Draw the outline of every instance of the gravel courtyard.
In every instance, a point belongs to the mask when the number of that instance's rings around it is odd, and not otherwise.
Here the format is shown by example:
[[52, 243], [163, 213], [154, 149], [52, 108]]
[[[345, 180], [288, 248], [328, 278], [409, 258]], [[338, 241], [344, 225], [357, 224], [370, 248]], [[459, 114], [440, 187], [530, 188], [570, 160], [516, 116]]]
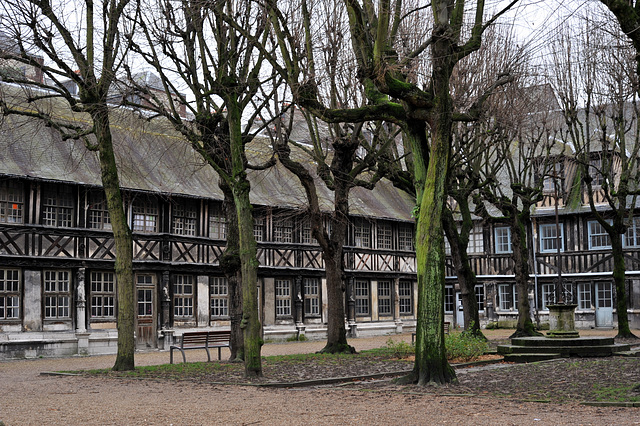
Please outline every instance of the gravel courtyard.
[[[640, 408], [614, 407], [593, 407], [574, 404], [558, 404], [522, 402], [501, 399], [427, 395], [418, 393], [383, 390], [364, 390], [346, 385], [320, 386], [290, 389], [280, 389], [127, 379], [107, 379], [99, 377], [50, 376], [40, 374], [49, 371], [103, 368], [111, 367], [116, 356], [96, 356], [58, 359], [23, 360], [0, 362], [0, 421], [7, 425], [79, 424], [104, 425], [192, 425], [229, 424], [233, 425], [364, 424], [370, 425], [389, 424], [423, 425], [428, 424], [521, 425], [605, 424], [640, 425]], [[264, 345], [263, 354], [268, 355], [314, 352], [324, 346], [322, 341]], [[136, 354], [137, 366], [168, 363], [169, 352], [148, 352]], [[388, 337], [351, 339], [350, 343], [360, 350], [383, 346]], [[486, 331], [490, 339], [506, 339], [508, 330]], [[190, 361], [207, 360], [204, 352], [190, 351], [187, 356]], [[410, 339], [410, 335], [400, 335], [393, 339]], [[599, 335], [616, 332], [587, 331]]]

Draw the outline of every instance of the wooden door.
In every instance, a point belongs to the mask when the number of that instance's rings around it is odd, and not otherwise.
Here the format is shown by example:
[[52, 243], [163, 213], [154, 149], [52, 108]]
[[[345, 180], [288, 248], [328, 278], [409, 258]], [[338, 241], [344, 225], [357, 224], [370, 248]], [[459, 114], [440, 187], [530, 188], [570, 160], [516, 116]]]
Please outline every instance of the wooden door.
[[157, 347], [156, 330], [156, 319], [157, 315], [156, 302], [156, 276], [153, 274], [136, 274], [136, 295], [137, 305], [136, 328], [136, 346], [141, 349]]

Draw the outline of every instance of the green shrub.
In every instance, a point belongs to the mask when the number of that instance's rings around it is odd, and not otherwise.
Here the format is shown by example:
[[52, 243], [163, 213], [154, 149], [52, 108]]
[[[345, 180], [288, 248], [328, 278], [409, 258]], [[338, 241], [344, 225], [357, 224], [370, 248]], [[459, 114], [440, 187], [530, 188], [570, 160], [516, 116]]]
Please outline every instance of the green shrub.
[[406, 358], [411, 355], [415, 354], [415, 349], [414, 345], [413, 345], [401, 340], [396, 342], [391, 338], [389, 338], [386, 343], [386, 346], [389, 351], [391, 356], [401, 359]]
[[488, 342], [483, 338], [470, 335], [466, 333], [460, 333], [456, 332], [445, 336], [445, 347], [447, 359], [460, 359], [464, 361], [467, 361], [480, 356], [487, 352], [488, 348]]

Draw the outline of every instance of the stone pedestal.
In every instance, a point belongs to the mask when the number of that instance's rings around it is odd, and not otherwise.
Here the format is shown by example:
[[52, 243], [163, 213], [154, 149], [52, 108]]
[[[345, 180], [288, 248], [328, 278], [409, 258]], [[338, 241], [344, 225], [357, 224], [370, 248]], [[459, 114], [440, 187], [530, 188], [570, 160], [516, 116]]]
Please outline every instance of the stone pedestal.
[[549, 317], [550, 331], [547, 333], [547, 337], [556, 338], [578, 338], [579, 334], [575, 329], [575, 310], [577, 306], [576, 304], [556, 304], [552, 305], [547, 305], [549, 312]]
[[85, 331], [83, 332], [77, 332], [75, 333], [77, 340], [77, 354], [85, 356], [90, 354], [89, 351], [89, 337], [91, 333]]

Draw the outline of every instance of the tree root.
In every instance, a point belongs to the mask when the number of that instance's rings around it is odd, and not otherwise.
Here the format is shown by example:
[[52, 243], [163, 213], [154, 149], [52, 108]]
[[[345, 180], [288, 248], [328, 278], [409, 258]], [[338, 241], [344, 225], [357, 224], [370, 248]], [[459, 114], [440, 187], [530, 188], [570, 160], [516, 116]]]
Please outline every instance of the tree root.
[[341, 353], [352, 354], [356, 353], [355, 347], [351, 346], [346, 343], [336, 343], [331, 345], [327, 344], [324, 348], [316, 353], [331, 354]]

